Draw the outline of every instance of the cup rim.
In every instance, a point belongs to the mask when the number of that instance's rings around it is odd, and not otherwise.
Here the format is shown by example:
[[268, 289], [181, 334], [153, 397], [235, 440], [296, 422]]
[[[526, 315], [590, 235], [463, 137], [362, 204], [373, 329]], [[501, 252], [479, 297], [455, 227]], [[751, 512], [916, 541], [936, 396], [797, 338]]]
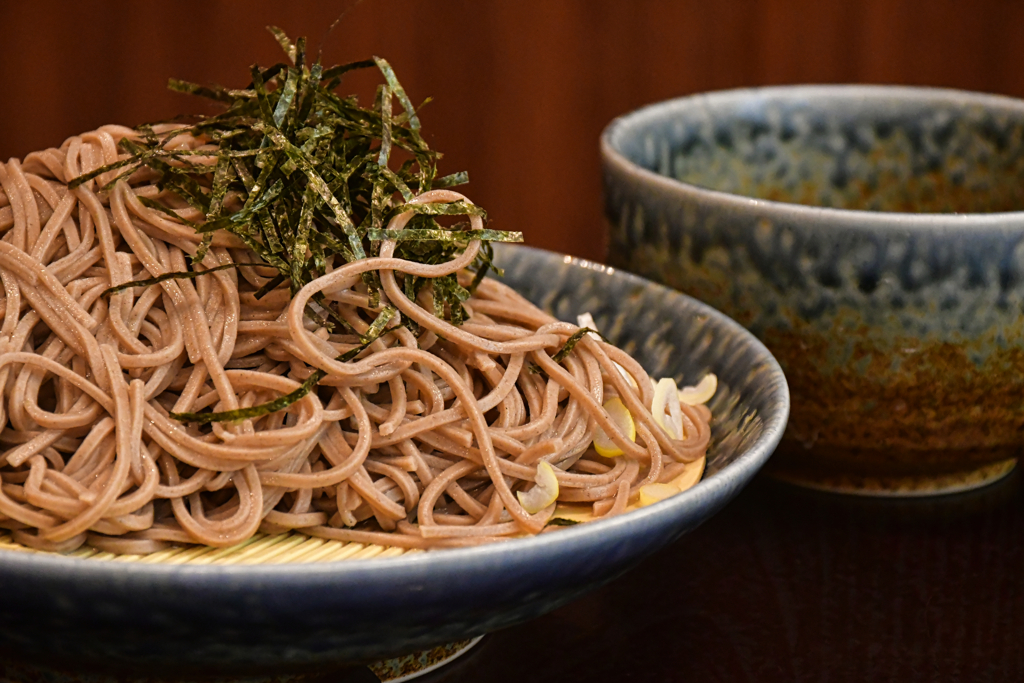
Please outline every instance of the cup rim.
[[1024, 118], [1024, 100], [1007, 96], [946, 88], [919, 86], [837, 84], [833, 85], [790, 85], [727, 89], [698, 93], [652, 103], [618, 116], [605, 127], [600, 138], [600, 152], [605, 166], [683, 199], [694, 200], [724, 208], [754, 213], [774, 212], [798, 220], [847, 224], [851, 227], [871, 228], [894, 227], [910, 230], [961, 230], [967, 222], [976, 227], [1006, 228], [1024, 226], [1024, 211], [953, 213], [917, 213], [824, 207], [751, 197], [700, 186], [646, 169], [620, 151], [621, 139], [643, 123], [653, 120], [664, 120], [701, 101], [732, 102], [755, 98], [803, 98], [898, 99], [908, 101], [949, 101], [954, 98], [965, 104], [1016, 111]]

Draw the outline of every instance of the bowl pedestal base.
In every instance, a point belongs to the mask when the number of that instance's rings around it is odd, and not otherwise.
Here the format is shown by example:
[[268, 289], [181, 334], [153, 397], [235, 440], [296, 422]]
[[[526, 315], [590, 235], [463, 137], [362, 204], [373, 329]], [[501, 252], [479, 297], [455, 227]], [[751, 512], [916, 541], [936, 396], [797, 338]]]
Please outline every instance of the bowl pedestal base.
[[480, 642], [484, 636], [478, 636], [471, 639], [450, 643], [392, 658], [380, 660], [365, 666], [355, 666], [330, 673], [314, 672], [300, 674], [235, 678], [229, 677], [165, 679], [151, 676], [132, 676], [54, 669], [42, 664], [27, 662], [0, 661], [0, 680], [4, 683], [103, 683], [312, 683], [322, 683], [329, 680], [333, 683], [405, 683], [446, 666], [467, 652]]
[[447, 665], [462, 655], [479, 643], [483, 636], [479, 636], [472, 639], [460, 641], [394, 658], [379, 661], [369, 665], [369, 669], [383, 683], [403, 683], [419, 677]]

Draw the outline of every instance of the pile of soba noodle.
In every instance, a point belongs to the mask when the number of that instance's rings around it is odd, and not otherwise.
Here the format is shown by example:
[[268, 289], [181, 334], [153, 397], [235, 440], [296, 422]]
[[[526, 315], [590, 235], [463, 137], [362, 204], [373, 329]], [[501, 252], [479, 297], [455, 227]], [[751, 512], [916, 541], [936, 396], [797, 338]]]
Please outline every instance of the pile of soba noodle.
[[[597, 518], [622, 513], [645, 484], [670, 481], [707, 450], [710, 412], [702, 406], [680, 405], [683, 439], [673, 438], [652, 419], [652, 382], [638, 363], [622, 351], [587, 334], [560, 363], [552, 357], [579, 328], [553, 319], [500, 282], [486, 278], [465, 305], [469, 318], [459, 327], [434, 316], [429, 286], [414, 303], [397, 286], [396, 272], [429, 278], [457, 272], [464, 286], [473, 275], [464, 273], [481, 246], [475, 241], [451, 262], [427, 266], [393, 257], [396, 242], [383, 241], [379, 256], [347, 263], [328, 260], [328, 271], [292, 296], [286, 286], [258, 299], [253, 294], [277, 272], [249, 265], [104, 295], [111, 286], [186, 270], [201, 235], [139, 198], [159, 199], [189, 222], [204, 216], [158, 188], [145, 168], [101, 192], [115, 170], [69, 191], [69, 180], [119, 159], [118, 139], [138, 135], [129, 128], [107, 126], [0, 166], [0, 273], [4, 294], [0, 332], [0, 448], [0, 522], [22, 545], [65, 552], [86, 543], [116, 553], [149, 553], [175, 544], [233, 545], [261, 532], [296, 530], [319, 537], [415, 548], [459, 546], [540, 533], [554, 514], [555, 503], [530, 514], [516, 494], [535, 487], [541, 460], [553, 465], [560, 503], [587, 504]], [[398, 308], [385, 333], [349, 362], [336, 358], [360, 345], [359, 334], [330, 332], [304, 314], [314, 294], [321, 293], [360, 335], [387, 302]], [[178, 422], [168, 413], [243, 409], [292, 392], [318, 368], [328, 373], [313, 391], [286, 408], [255, 419], [201, 425]], [[219, 230], [198, 270], [258, 260], [233, 234]], [[601, 406], [616, 394], [636, 420], [634, 443]], [[590, 445], [600, 429], [624, 452], [620, 457], [600, 458]], [[167, 148], [216, 150], [203, 140], [184, 134], [169, 138]], [[383, 300], [373, 309], [361, 274], [379, 272]], [[465, 198], [447, 189], [421, 193], [413, 203], [443, 203]], [[401, 230], [411, 214], [400, 214], [387, 228]]]

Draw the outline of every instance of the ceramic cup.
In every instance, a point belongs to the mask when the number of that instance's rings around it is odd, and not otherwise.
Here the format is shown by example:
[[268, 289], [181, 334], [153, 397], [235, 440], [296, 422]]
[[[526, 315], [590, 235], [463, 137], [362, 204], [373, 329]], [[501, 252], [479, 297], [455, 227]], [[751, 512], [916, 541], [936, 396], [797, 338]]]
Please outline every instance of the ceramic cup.
[[772, 468], [777, 475], [814, 486], [865, 493], [916, 495], [972, 488], [1008, 473], [1024, 442], [1024, 104], [1009, 98], [941, 89], [855, 86], [798, 86], [737, 90], [691, 96], [650, 106], [613, 121], [601, 136], [606, 208], [610, 237], [609, 263], [673, 286], [720, 309], [760, 336], [782, 365], [793, 393], [790, 424]]

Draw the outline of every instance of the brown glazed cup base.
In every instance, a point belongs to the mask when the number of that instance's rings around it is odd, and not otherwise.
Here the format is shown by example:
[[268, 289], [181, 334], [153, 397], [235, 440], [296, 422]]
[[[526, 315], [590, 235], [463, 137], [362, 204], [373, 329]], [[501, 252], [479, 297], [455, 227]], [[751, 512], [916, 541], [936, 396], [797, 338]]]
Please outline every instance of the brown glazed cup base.
[[770, 462], [764, 469], [765, 474], [775, 479], [801, 487], [840, 494], [873, 497], [903, 498], [937, 496], [960, 493], [984, 487], [999, 481], [1011, 473], [1017, 463], [1017, 457], [939, 473], [917, 474], [854, 474], [821, 468], [802, 468], [786, 462], [786, 458], [779, 458]]

